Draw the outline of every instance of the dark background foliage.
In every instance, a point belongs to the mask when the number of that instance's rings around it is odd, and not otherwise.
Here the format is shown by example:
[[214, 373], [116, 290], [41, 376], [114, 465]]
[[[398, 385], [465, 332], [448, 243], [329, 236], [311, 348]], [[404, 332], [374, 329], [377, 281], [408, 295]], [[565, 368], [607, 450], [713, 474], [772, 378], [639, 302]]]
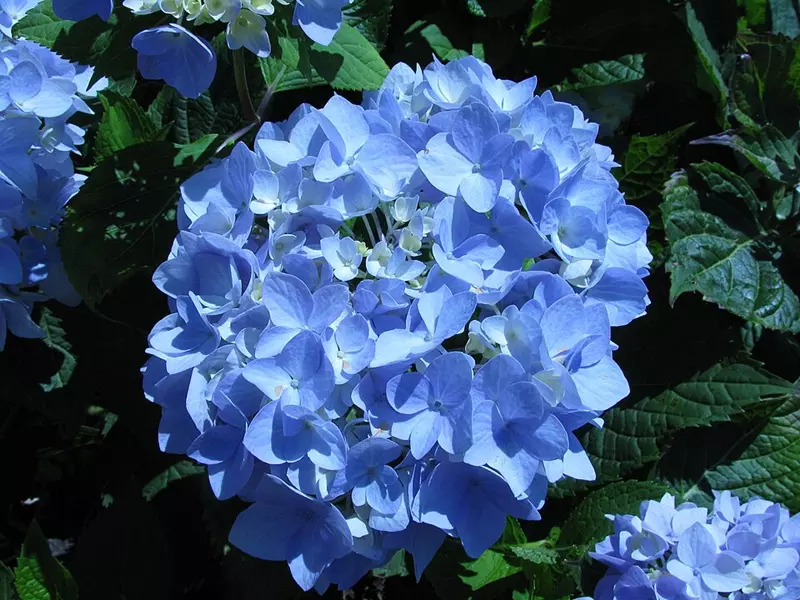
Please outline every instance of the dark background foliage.
[[[554, 88], [603, 117], [601, 134], [623, 165], [616, 173], [629, 200], [651, 216], [650, 246], [656, 259], [648, 283], [652, 304], [646, 316], [612, 333], [620, 349], [615, 356], [631, 384], [631, 396], [607, 415], [605, 431], [585, 431], [582, 439], [599, 471], [594, 485], [554, 485], [540, 523], [510, 524], [500, 544], [477, 561], [469, 561], [456, 543], [446, 544], [419, 585], [408, 575], [403, 555], [348, 592], [328, 591], [330, 598], [558, 598], [591, 593], [598, 570], [583, 558], [586, 548], [604, 535], [602, 514], [636, 508], [639, 501], [671, 489], [698, 503], [708, 502], [712, 485], [746, 495], [761, 494], [800, 509], [800, 480], [793, 472], [800, 457], [800, 415], [794, 381], [800, 376], [799, 315], [788, 292], [779, 308], [788, 315], [780, 327], [762, 310], [746, 310], [690, 273], [684, 289], [676, 290], [677, 270], [688, 263], [672, 220], [676, 214], [722, 219], [743, 236], [757, 230], [752, 255], [782, 275], [788, 287], [799, 291], [796, 144], [800, 57], [796, 54], [797, 12], [792, 0], [549, 0], [358, 0], [345, 21], [376, 45], [386, 63], [429, 63], [434, 52], [444, 61], [470, 52], [483, 57], [500, 77], [516, 80], [537, 75], [540, 89]], [[12, 598], [11, 573], [45, 583], [40, 598], [119, 600], [300, 598], [284, 564], [256, 561], [226, 546], [227, 531], [243, 503], [215, 501], [200, 467], [158, 451], [156, 436], [160, 410], [142, 398], [140, 374], [148, 330], [168, 312], [164, 298], [148, 280], [153, 269], [167, 254], [174, 231], [175, 184], [196, 170], [223, 139], [246, 125], [229, 52], [221, 49], [217, 81], [207, 95], [188, 103], [157, 83], [133, 80], [128, 40], [144, 24], [121, 9], [111, 29], [95, 20], [63, 29], [36, 13], [39, 39], [71, 59], [89, 61], [117, 79], [99, 107], [101, 125], [93, 124], [81, 167], [94, 169], [65, 224], [65, 262], [88, 302], [75, 310], [49, 304], [39, 315], [49, 334], [46, 343], [11, 338], [0, 358], [0, 452], [6, 468], [0, 495], [0, 599]], [[266, 114], [270, 120], [283, 120], [301, 101], [321, 106], [335, 89], [358, 102], [362, 85], [346, 78], [344, 66], [326, 63], [308, 47], [311, 68], [290, 64], [291, 31], [277, 18], [272, 32], [275, 57], [243, 65], [256, 104], [281, 67], [287, 66]], [[750, 147], [767, 126], [774, 146], [795, 136], [788, 158], [775, 158], [783, 176], [769, 177], [728, 146], [688, 143], [735, 128]], [[742, 194], [731, 194], [692, 166], [711, 160], [744, 177], [761, 204], [756, 218], [741, 211]], [[670, 174], [689, 168], [685, 189], [699, 198], [694, 209], [662, 191]], [[129, 197], [132, 184], [149, 191], [117, 217], [101, 211], [110, 198]], [[138, 164], [152, 164], [148, 182], [105, 181]], [[71, 229], [75, 223], [96, 225], [103, 243]], [[635, 56], [633, 71], [619, 68], [623, 57]], [[735, 259], [728, 262], [733, 283], [740, 275]], [[89, 220], [98, 210], [105, 215], [99, 224]], [[32, 563], [46, 573], [25, 574]], [[775, 35], [749, 39], [747, 31]], [[52, 550], [69, 573], [48, 556]], [[762, 142], [756, 155], [770, 155]], [[174, 143], [190, 150], [179, 156]], [[761, 451], [770, 442], [771, 457]]]

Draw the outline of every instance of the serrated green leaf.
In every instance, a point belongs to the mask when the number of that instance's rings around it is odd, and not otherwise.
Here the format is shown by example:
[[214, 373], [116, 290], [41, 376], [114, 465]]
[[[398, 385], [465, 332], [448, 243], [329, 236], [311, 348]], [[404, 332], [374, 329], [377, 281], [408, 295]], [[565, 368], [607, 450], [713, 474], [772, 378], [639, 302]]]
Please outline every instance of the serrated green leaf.
[[393, 0], [356, 0], [343, 10], [343, 16], [344, 22], [358, 30], [375, 47], [380, 51], [385, 45], [389, 30], [393, 6]]
[[778, 130], [770, 125], [762, 128], [750, 129], [732, 130], [710, 136], [690, 142], [694, 145], [708, 144], [726, 146], [738, 152], [760, 171], [769, 178], [779, 182], [791, 179], [791, 171], [795, 169], [800, 158], [793, 142], [789, 140]]
[[550, 20], [551, 16], [552, 0], [535, 0], [531, 10], [531, 14], [526, 29], [526, 34], [529, 38], [534, 31]]
[[151, 501], [154, 497], [167, 488], [170, 483], [190, 477], [202, 474], [206, 472], [205, 466], [194, 463], [190, 461], [178, 461], [157, 475], [142, 488], [142, 495], [146, 501]]
[[66, 339], [66, 333], [61, 326], [61, 320], [54, 315], [49, 309], [43, 308], [39, 322], [39, 326], [44, 333], [43, 341], [47, 347], [55, 351], [61, 355], [61, 365], [57, 372], [52, 375], [49, 383], [39, 383], [43, 390], [47, 392], [62, 388], [67, 385], [77, 365], [77, 357], [71, 353], [72, 346]]
[[692, 190], [686, 177], [680, 176], [670, 181], [661, 207], [671, 254], [665, 267], [671, 276], [670, 301], [674, 302], [683, 293], [694, 291], [701, 293], [706, 300], [714, 303], [746, 320], [780, 331], [800, 332], [800, 302], [795, 294], [783, 280], [777, 268], [770, 262], [755, 257], [755, 240], [728, 225], [719, 217], [702, 210], [699, 196]]
[[767, 4], [768, 0], [737, 0], [737, 4], [745, 10], [744, 22], [740, 24], [740, 29], [752, 28], [766, 24]]
[[800, 24], [793, 0], [769, 0], [769, 4], [771, 20], [771, 31], [785, 35], [791, 38], [797, 37], [800, 33]]
[[761, 423], [753, 433], [755, 437], [734, 460], [717, 466], [706, 472], [704, 477], [712, 489], [720, 491], [727, 490], [744, 499], [756, 496], [787, 505], [793, 512], [800, 509], [800, 472], [797, 467], [800, 462], [800, 394], [796, 394], [793, 398], [778, 406], [765, 422]]
[[167, 131], [156, 126], [145, 111], [132, 99], [113, 92], [106, 92], [99, 96], [104, 108], [104, 113], [98, 129], [94, 144], [94, 152], [95, 160], [99, 162], [117, 152], [140, 143], [163, 140]]
[[565, 522], [559, 544], [565, 545], [590, 545], [601, 540], [613, 531], [612, 523], [606, 518], [606, 514], [638, 514], [640, 502], [648, 500], [657, 500], [670, 489], [667, 485], [656, 482], [625, 481], [607, 485], [589, 494], [573, 512]]
[[[793, 385], [749, 363], [716, 364], [689, 380], [655, 396], [646, 398], [630, 406], [613, 408], [603, 414], [604, 426], [600, 429], [591, 429], [581, 436], [581, 443], [596, 470], [598, 481], [614, 481], [633, 469], [658, 460], [671, 435], [682, 429], [708, 427], [715, 423], [726, 422], [749, 409], [792, 393]], [[550, 489], [558, 495], [569, 495], [577, 485], [559, 484]]]
[[360, 31], [345, 23], [329, 46], [311, 43], [284, 19], [276, 19], [274, 25], [279, 43], [273, 56], [258, 61], [266, 84], [272, 86], [280, 74], [280, 80], [275, 88], [277, 92], [329, 84], [335, 89], [356, 91], [379, 89], [388, 73], [388, 67], [376, 50]]
[[573, 90], [627, 83], [640, 80], [645, 76], [644, 60], [645, 54], [629, 54], [614, 60], [605, 60], [588, 64], [572, 70], [573, 77], [556, 87], [560, 90]]
[[208, 136], [197, 146], [180, 147], [164, 141], [141, 144], [123, 150], [106, 159], [94, 169], [76, 197], [71, 201], [61, 234], [62, 257], [70, 280], [91, 308], [129, 277], [140, 271], [151, 272], [164, 260], [176, 231], [175, 214], [180, 184], [200, 168], [211, 153], [215, 136]]
[[748, 208], [755, 219], [760, 219], [761, 202], [752, 188], [744, 178], [717, 163], [705, 162], [692, 165], [693, 171], [697, 173], [704, 181], [709, 190], [715, 195], [725, 198], [729, 197], [741, 199]]
[[559, 561], [559, 555], [555, 550], [542, 546], [540, 542], [530, 543], [531, 544], [511, 545], [504, 548], [509, 552], [518, 558], [539, 565], [556, 565]]
[[713, 47], [709, 39], [704, 26], [698, 19], [691, 2], [686, 2], [685, 7], [685, 15], [688, 29], [696, 47], [700, 64], [716, 91], [720, 107], [725, 107], [727, 103], [728, 89], [723, 76], [720, 56]]
[[0, 600], [12, 600], [17, 597], [15, 592], [14, 577], [13, 572], [4, 564], [0, 562]]
[[664, 182], [673, 171], [677, 162], [676, 151], [680, 139], [692, 125], [691, 123], [674, 130], [658, 135], [645, 136], [633, 135], [623, 162], [622, 171], [618, 176], [621, 190], [624, 191], [628, 200], [635, 200], [646, 196], [652, 193], [660, 193]]
[[521, 567], [510, 564], [507, 560], [502, 552], [490, 549], [482, 554], [478, 559], [462, 564], [467, 574], [460, 574], [461, 581], [467, 585], [474, 591], [500, 580], [513, 576], [521, 571]]
[[78, 600], [78, 589], [70, 573], [51, 554], [47, 540], [37, 522], [33, 521], [30, 526], [23, 544], [15, 572], [15, 584], [21, 600]]
[[37, 43], [51, 49], [62, 32], [67, 32], [75, 23], [60, 19], [54, 15], [51, 0], [46, 0], [33, 8], [13, 28], [14, 37], [21, 37]]

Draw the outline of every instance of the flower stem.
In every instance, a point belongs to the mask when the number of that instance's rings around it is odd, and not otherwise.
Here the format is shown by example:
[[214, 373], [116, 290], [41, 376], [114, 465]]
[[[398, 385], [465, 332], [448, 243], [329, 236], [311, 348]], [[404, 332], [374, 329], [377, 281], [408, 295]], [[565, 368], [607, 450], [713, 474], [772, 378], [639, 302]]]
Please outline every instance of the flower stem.
[[257, 123], [259, 119], [251, 98], [249, 87], [247, 81], [246, 66], [244, 53], [242, 49], [233, 51], [233, 61], [235, 81], [237, 91], [245, 119], [249, 122], [253, 123]]
[[376, 245], [376, 239], [374, 234], [369, 220], [365, 214], [361, 218], [365, 227], [373, 249]]

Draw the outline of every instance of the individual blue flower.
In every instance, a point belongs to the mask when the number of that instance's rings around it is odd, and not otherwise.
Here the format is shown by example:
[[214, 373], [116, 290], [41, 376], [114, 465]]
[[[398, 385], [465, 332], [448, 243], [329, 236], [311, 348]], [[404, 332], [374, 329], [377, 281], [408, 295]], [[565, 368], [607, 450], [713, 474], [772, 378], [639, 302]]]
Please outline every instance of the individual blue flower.
[[196, 295], [191, 292], [186, 296], [181, 296], [176, 301], [177, 312], [164, 318], [156, 325], [148, 338], [150, 346], [148, 352], [165, 360], [167, 372], [173, 374], [196, 366], [218, 348], [221, 336], [202, 311], [202, 304]]
[[351, 237], [340, 238], [333, 236], [321, 239], [320, 244], [322, 253], [328, 263], [333, 269], [334, 276], [341, 281], [350, 281], [356, 277], [363, 257], [359, 252], [355, 241]]
[[104, 21], [108, 21], [111, 15], [113, 8], [113, 0], [53, 0], [53, 11], [59, 18], [68, 20], [79, 21], [97, 15]]
[[287, 343], [276, 358], [257, 359], [247, 364], [244, 371], [244, 378], [254, 385], [272, 400], [281, 400], [283, 406], [299, 405], [313, 411], [323, 407], [335, 384], [333, 369], [325, 354], [319, 337], [310, 331], [301, 331]]
[[[502, 474], [515, 496], [522, 494], [531, 486], [542, 461], [561, 459], [568, 449], [568, 437], [564, 425], [549, 411], [549, 407], [534, 383], [519, 381], [506, 386], [502, 391], [497, 402], [482, 402], [476, 406], [472, 418], [473, 443], [464, 455], [464, 462], [477, 466], [488, 465]], [[497, 356], [492, 361], [513, 360], [509, 357]]]
[[297, 462], [306, 457], [316, 466], [331, 471], [337, 471], [345, 467], [347, 452], [345, 441], [337, 425], [324, 420], [315, 413], [308, 410], [302, 406], [272, 402], [264, 406], [253, 419], [244, 437], [244, 446], [260, 460], [267, 464], [274, 465]]
[[453, 122], [452, 133], [437, 133], [418, 156], [420, 168], [434, 186], [446, 194], [453, 196], [460, 194], [471, 208], [478, 212], [486, 212], [492, 209], [497, 199], [502, 181], [502, 166], [509, 157], [514, 137], [500, 132], [497, 122], [489, 109], [478, 101], [459, 109]]
[[389, 380], [386, 388], [389, 405], [399, 413], [399, 417], [392, 425], [390, 431], [395, 438], [410, 441], [411, 454], [418, 459], [423, 458], [437, 442], [448, 453], [457, 454], [467, 450], [471, 436], [471, 426], [472, 406], [470, 394], [474, 361], [470, 356], [455, 351], [436, 357], [422, 374], [417, 372], [405, 373]]
[[377, 367], [388, 365], [424, 355], [438, 346], [447, 339], [461, 332], [475, 310], [478, 302], [472, 292], [462, 292], [454, 295], [446, 286], [435, 291], [424, 293], [412, 306], [407, 317], [406, 328], [386, 331], [379, 336], [376, 342], [375, 356], [370, 366]]
[[300, 26], [306, 35], [314, 41], [323, 45], [329, 45], [340, 28], [342, 23], [342, 9], [349, 4], [351, 0], [297, 0], [293, 20], [294, 24]]
[[370, 337], [370, 329], [367, 321], [360, 313], [346, 318], [333, 330], [329, 328], [323, 336], [323, 343], [326, 354], [333, 368], [338, 384], [344, 383], [352, 377], [358, 374], [368, 366], [374, 355], [375, 342]]
[[388, 464], [399, 458], [402, 448], [393, 441], [378, 437], [371, 437], [352, 446], [348, 452], [347, 464], [336, 476], [332, 485], [331, 496], [337, 496], [350, 491], [353, 503], [357, 507], [366, 505], [381, 513], [391, 515], [398, 511], [402, 503], [403, 487], [396, 472]]
[[488, 469], [455, 462], [443, 462], [436, 466], [419, 491], [419, 508], [422, 521], [454, 534], [460, 538], [466, 552], [471, 557], [476, 558], [497, 541], [503, 533], [508, 515], [527, 520], [537, 520], [541, 517], [532, 502], [526, 499], [516, 499], [503, 478]]
[[208, 474], [212, 490], [218, 499], [224, 500], [237, 495], [249, 480], [253, 472], [254, 464], [253, 456], [242, 443], [245, 431], [237, 427], [226, 424], [220, 424], [211, 427], [200, 435], [185, 452], [189, 457], [200, 463], [208, 466]]
[[156, 80], [162, 79], [184, 96], [191, 98], [197, 98], [208, 89], [215, 76], [217, 60], [211, 45], [206, 41], [193, 34], [178, 24], [168, 24], [140, 32], [132, 39], [132, 46], [138, 53], [138, 68], [144, 78]]
[[273, 475], [266, 475], [254, 493], [255, 503], [238, 516], [232, 528], [229, 538], [232, 544], [252, 556], [267, 560], [286, 560], [296, 582], [306, 591], [312, 588], [320, 575], [335, 559], [343, 557], [352, 550], [353, 539], [346, 521], [337, 508], [328, 503], [313, 499], [293, 489]]

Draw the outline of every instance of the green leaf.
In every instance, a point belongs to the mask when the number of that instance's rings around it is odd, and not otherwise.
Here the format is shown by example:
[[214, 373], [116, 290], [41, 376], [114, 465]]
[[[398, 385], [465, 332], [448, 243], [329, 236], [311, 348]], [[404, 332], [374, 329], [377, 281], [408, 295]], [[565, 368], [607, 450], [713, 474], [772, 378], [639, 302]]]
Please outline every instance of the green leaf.
[[386, 564], [371, 571], [374, 576], [382, 578], [387, 578], [396, 576], [403, 577], [408, 576], [409, 573], [405, 563], [405, 551], [401, 549], [396, 552]]
[[21, 600], [77, 600], [78, 596], [77, 586], [69, 572], [51, 554], [47, 540], [37, 522], [33, 521], [30, 526], [23, 544], [15, 571], [16, 587]]
[[534, 31], [550, 20], [551, 16], [552, 0], [535, 0], [531, 10], [531, 14], [526, 29], [526, 34], [529, 38]]
[[157, 475], [142, 488], [142, 495], [146, 501], [150, 501], [167, 487], [170, 483], [207, 472], [205, 466], [184, 460], [175, 463]]
[[790, 172], [796, 169], [799, 158], [795, 145], [773, 126], [767, 126], [754, 129], [742, 129], [737, 131], [731, 130], [690, 142], [694, 145], [708, 144], [726, 146], [738, 152], [760, 171], [770, 179], [780, 182], [791, 181], [793, 176]]
[[4, 564], [0, 562], [0, 600], [12, 600], [17, 598], [15, 591], [14, 578], [13, 572]]
[[606, 515], [625, 514], [638, 514], [640, 503], [647, 500], [658, 500], [670, 489], [667, 485], [656, 482], [625, 481], [607, 485], [589, 494], [566, 520], [559, 543], [564, 546], [575, 545], [590, 545], [599, 541], [613, 532], [613, 525]]
[[716, 91], [720, 107], [726, 107], [728, 96], [728, 88], [723, 77], [721, 60], [718, 53], [713, 47], [708, 37], [704, 26], [698, 19], [691, 2], [687, 2], [685, 6], [685, 15], [688, 29], [697, 49], [700, 64]]
[[539, 541], [527, 544], [507, 546], [505, 549], [519, 559], [539, 565], [556, 565], [559, 561], [559, 555], [555, 550], [545, 547]]
[[276, 19], [273, 25], [277, 30], [276, 35], [278, 43], [274, 56], [258, 60], [267, 85], [272, 85], [282, 72], [281, 78], [275, 89], [276, 92], [315, 86], [329, 83], [334, 89], [354, 91], [379, 89], [389, 70], [386, 64], [372, 45], [356, 28], [344, 23], [329, 46], [313, 44], [285, 19]]
[[557, 89], [565, 91], [627, 83], [640, 80], [645, 76], [644, 62], [645, 54], [629, 54], [614, 60], [605, 60], [588, 64], [572, 70], [572, 81], [568, 80], [558, 86]]
[[791, 38], [797, 37], [800, 33], [800, 24], [793, 0], [769, 0], [769, 4], [771, 20], [771, 29], [773, 32], [783, 34]]
[[706, 472], [704, 478], [713, 490], [728, 490], [745, 500], [756, 495], [768, 500], [786, 504], [792, 512], [800, 510], [800, 471], [797, 467], [800, 462], [800, 396], [796, 392], [794, 397], [779, 405], [765, 421], [758, 424], [749, 437], [755, 436], [738, 456], [728, 463], [719, 465]]
[[473, 590], [477, 590], [494, 582], [507, 578], [521, 571], [521, 567], [510, 564], [502, 552], [493, 549], [489, 549], [482, 554], [479, 558], [473, 561], [461, 564], [468, 573], [460, 575], [460, 579]]
[[626, 152], [622, 167], [622, 173], [618, 175], [620, 186], [629, 201], [642, 198], [652, 193], [660, 193], [664, 182], [675, 168], [677, 161], [676, 153], [678, 144], [683, 135], [692, 125], [691, 123], [660, 135], [644, 136], [634, 135]]
[[[599, 481], [612, 481], [632, 470], [659, 459], [672, 434], [683, 429], [709, 427], [716, 423], [727, 422], [749, 409], [792, 393], [793, 385], [753, 365], [742, 363], [718, 364], [682, 383], [653, 397], [647, 397], [628, 407], [617, 407], [603, 413], [604, 425], [601, 429], [591, 429], [581, 436], [581, 443], [591, 460]], [[558, 495], [567, 495], [573, 488], [560, 483], [550, 490]]]
[[342, 11], [344, 22], [358, 30], [375, 47], [380, 50], [384, 47], [388, 35], [393, 7], [393, 0], [356, 0]]
[[48, 392], [62, 388], [67, 385], [77, 365], [77, 357], [71, 353], [72, 346], [66, 339], [66, 333], [61, 326], [61, 320], [54, 315], [48, 308], [42, 308], [39, 325], [44, 333], [43, 341], [47, 347], [61, 355], [61, 365], [57, 372], [52, 375], [49, 383], [39, 383], [44, 392]]
[[693, 171], [697, 173], [711, 192], [726, 199], [738, 199], [742, 200], [756, 220], [760, 218], [762, 204], [753, 189], [744, 178], [717, 163], [704, 162], [692, 165]]
[[670, 244], [670, 257], [665, 267], [671, 276], [670, 301], [674, 302], [683, 293], [694, 291], [701, 293], [706, 301], [712, 302], [746, 320], [780, 331], [800, 332], [800, 302], [794, 292], [786, 285], [776, 267], [769, 261], [756, 259], [756, 240], [729, 226], [719, 217], [701, 209], [700, 197], [690, 186], [686, 175], [679, 175], [668, 183], [662, 208], [667, 239]]
[[61, 234], [62, 257], [70, 280], [90, 307], [94, 307], [111, 291], [137, 272], [151, 273], [165, 258], [176, 233], [175, 217], [180, 184], [200, 169], [211, 154], [216, 136], [210, 135], [191, 145], [182, 147], [163, 141], [140, 144], [123, 150], [107, 158], [94, 169], [76, 197], [70, 203]]
[[28, 11], [25, 17], [16, 24], [13, 29], [14, 37], [21, 37], [37, 43], [51, 49], [62, 32], [67, 32], [75, 24], [70, 21], [60, 20], [53, 12], [51, 0], [46, 0]]
[[97, 132], [94, 145], [95, 160], [99, 162], [117, 152], [140, 143], [156, 141], [163, 139], [167, 130], [159, 129], [148, 115], [133, 99], [111, 92], [106, 92], [99, 96], [105, 110]]
[[[467, 51], [455, 48], [448, 38], [444, 34], [441, 30], [438, 25], [432, 23], [426, 25], [420, 29], [420, 35], [430, 44], [431, 48], [439, 59], [443, 61], [452, 61], [469, 55]], [[419, 25], [425, 22], [418, 22]]]
[[752, 28], [766, 24], [766, 13], [768, 0], [737, 0], [738, 5], [743, 7], [745, 13], [744, 22], [740, 23], [740, 29]]

